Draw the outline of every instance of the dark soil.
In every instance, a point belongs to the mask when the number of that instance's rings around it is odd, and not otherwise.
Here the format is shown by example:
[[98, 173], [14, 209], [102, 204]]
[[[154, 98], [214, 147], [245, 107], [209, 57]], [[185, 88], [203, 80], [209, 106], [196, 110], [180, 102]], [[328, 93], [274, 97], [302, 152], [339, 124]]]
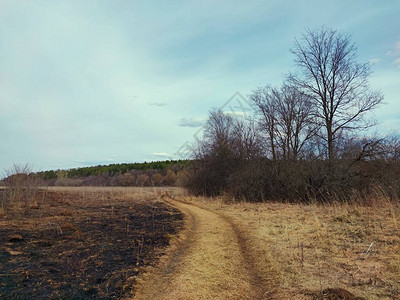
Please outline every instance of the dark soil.
[[183, 216], [179, 211], [158, 201], [123, 199], [113, 199], [109, 196], [96, 198], [95, 194], [83, 194], [42, 191], [36, 196], [39, 200], [39, 208], [35, 206], [25, 207], [8, 211], [5, 216], [0, 217], [0, 299], [111, 299], [132, 296], [134, 292], [133, 288], [137, 276], [143, 267], [154, 263], [169, 243], [169, 237], [179, 231], [183, 225]]

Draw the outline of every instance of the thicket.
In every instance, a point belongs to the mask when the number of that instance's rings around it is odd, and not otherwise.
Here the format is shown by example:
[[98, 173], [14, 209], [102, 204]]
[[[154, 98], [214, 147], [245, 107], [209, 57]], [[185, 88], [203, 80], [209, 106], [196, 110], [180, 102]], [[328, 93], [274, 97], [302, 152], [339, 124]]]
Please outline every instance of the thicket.
[[203, 138], [193, 148], [195, 163], [191, 165], [191, 176], [186, 185], [191, 193], [211, 196], [227, 194], [233, 198], [254, 201], [279, 200], [284, 201], [333, 201], [366, 200], [379, 196], [398, 199], [400, 192], [400, 139], [398, 135], [390, 134], [384, 137], [370, 134], [370, 128], [375, 125], [369, 114], [383, 102], [383, 95], [369, 87], [370, 65], [357, 63], [356, 48], [349, 37], [327, 28], [314, 31], [307, 31], [292, 50], [298, 68], [296, 73], [288, 75], [281, 87], [275, 88], [267, 85], [255, 89], [249, 98], [255, 113], [250, 119], [238, 119], [220, 110], [212, 110], [205, 126]]
[[[197, 195], [218, 196], [226, 194], [236, 199], [250, 201], [261, 201], [276, 200], [296, 202], [301, 201], [319, 201], [323, 202], [336, 201], [366, 200], [382, 196], [392, 199], [398, 199], [400, 195], [400, 137], [394, 135], [381, 138], [342, 137], [340, 143], [336, 142], [335, 158], [330, 160], [319, 153], [318, 144], [310, 145], [300, 152], [297, 159], [284, 157], [284, 151], [278, 147], [276, 152], [277, 158], [273, 159], [270, 154], [269, 147], [265, 145], [265, 136], [246, 121], [236, 120], [220, 111], [213, 112], [205, 129], [209, 134], [197, 145], [196, 152], [197, 159], [190, 167], [191, 175], [186, 185], [190, 192]], [[217, 119], [224, 129], [220, 132], [215, 125]]]
[[39, 181], [35, 173], [32, 172], [29, 165], [19, 165], [15, 164], [11, 169], [5, 170], [6, 178], [1, 181], [0, 185], [4, 185], [7, 189], [0, 189], [0, 215], [6, 211], [10, 206], [17, 203], [22, 205], [26, 207], [29, 205], [34, 205], [34, 199], [37, 192], [37, 188], [39, 184]]

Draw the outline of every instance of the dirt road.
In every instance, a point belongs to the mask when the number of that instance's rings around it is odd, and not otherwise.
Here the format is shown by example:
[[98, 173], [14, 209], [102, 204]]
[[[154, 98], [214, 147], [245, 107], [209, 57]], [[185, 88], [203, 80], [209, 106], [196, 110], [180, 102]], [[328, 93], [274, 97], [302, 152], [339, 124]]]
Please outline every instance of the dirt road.
[[165, 199], [184, 213], [186, 217], [186, 228], [174, 250], [166, 256], [166, 261], [146, 277], [138, 288], [135, 299], [263, 299], [263, 291], [264, 287], [254, 267], [252, 258], [246, 250], [245, 242], [239, 229], [228, 219], [217, 211], [179, 200]]

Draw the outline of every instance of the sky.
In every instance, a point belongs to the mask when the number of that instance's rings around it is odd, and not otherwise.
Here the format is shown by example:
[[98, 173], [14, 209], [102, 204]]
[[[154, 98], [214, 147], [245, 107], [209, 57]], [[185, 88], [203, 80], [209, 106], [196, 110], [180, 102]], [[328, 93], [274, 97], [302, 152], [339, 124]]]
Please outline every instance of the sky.
[[350, 35], [358, 50], [358, 61], [371, 63], [373, 72], [370, 78], [370, 86], [383, 92], [386, 104], [374, 112], [381, 132], [400, 131], [400, 0], [272, 1], [122, 1], [84, 1], [0, 0], [0, 170], [10, 169], [14, 164], [29, 164], [34, 171], [125, 162], [141, 162], [184, 157], [185, 145], [199, 135], [210, 110], [221, 107], [235, 114], [249, 111], [246, 99], [256, 87], [266, 85], [279, 86], [289, 72], [295, 71], [294, 57], [290, 50], [305, 31], [326, 26]]

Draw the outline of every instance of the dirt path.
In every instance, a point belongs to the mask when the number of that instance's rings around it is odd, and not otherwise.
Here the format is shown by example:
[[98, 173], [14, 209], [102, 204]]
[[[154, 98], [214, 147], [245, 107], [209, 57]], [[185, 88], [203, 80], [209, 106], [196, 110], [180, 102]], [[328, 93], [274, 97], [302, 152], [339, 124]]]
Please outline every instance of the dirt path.
[[181, 201], [169, 199], [167, 201], [183, 212], [186, 217], [186, 228], [174, 250], [166, 256], [166, 261], [157, 269], [153, 270], [138, 288], [135, 299], [262, 299], [262, 283], [253, 265], [253, 260], [247, 252], [245, 242], [238, 228], [228, 219], [216, 211]]

